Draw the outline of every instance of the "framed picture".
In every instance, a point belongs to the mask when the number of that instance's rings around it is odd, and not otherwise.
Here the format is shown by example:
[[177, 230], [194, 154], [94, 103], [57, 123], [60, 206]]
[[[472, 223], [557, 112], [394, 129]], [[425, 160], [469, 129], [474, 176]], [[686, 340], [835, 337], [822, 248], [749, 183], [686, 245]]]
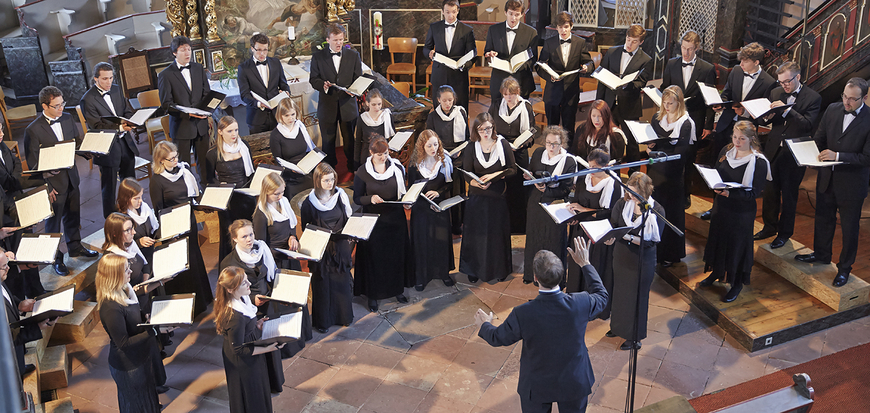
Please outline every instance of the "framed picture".
[[222, 50], [217, 50], [211, 52], [212, 65], [214, 72], [220, 72], [225, 70], [222, 57]]
[[204, 56], [205, 52], [204, 49], [199, 49], [194, 51], [194, 58], [195, 62], [205, 66], [206, 65]]

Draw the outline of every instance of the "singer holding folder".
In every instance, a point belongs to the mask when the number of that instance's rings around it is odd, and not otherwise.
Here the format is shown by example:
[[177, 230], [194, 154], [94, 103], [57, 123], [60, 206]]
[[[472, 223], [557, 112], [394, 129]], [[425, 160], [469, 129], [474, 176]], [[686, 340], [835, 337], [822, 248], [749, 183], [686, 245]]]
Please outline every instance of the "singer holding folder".
[[609, 106], [602, 100], [595, 100], [590, 106], [586, 122], [575, 130], [575, 140], [569, 152], [584, 159], [588, 158], [595, 149], [601, 149], [607, 152], [611, 160], [618, 162], [624, 157], [628, 140], [624, 133], [614, 121]]
[[395, 134], [395, 125], [392, 119], [391, 110], [383, 107], [383, 97], [380, 91], [376, 88], [372, 88], [366, 94], [365, 100], [368, 110], [359, 115], [362, 122], [357, 122], [355, 131], [354, 158], [353, 158], [355, 169], [359, 168], [368, 156], [368, 150], [371, 140], [374, 135], [382, 136], [389, 141]]
[[[68, 250], [71, 257], [83, 256], [93, 258], [99, 254], [86, 248], [81, 244], [80, 221], [81, 200], [79, 186], [80, 180], [77, 168], [74, 164], [71, 168], [44, 172], [40, 174], [49, 188], [49, 196], [54, 215], [46, 220], [45, 231], [49, 233], [63, 232], [66, 238]], [[63, 111], [66, 103], [61, 90], [53, 86], [46, 86], [39, 92], [39, 101], [43, 109], [42, 116], [39, 116], [26, 127], [24, 137], [24, 146], [28, 165], [34, 170], [41, 168], [38, 163], [41, 148], [54, 145], [59, 142], [74, 139], [77, 145], [82, 144], [81, 128], [74, 124], [71, 116]], [[58, 249], [53, 267], [57, 274], [64, 276], [70, 274], [63, 260], [63, 253]]]
[[[312, 150], [316, 148], [309, 135], [306, 127], [297, 116], [301, 113], [292, 99], [283, 99], [274, 110], [278, 125], [270, 134], [270, 147], [273, 157], [297, 164]], [[311, 188], [313, 185], [310, 177], [285, 168], [281, 174], [285, 184], [284, 196], [288, 199], [292, 199], [298, 193]]]
[[[24, 375], [37, 369], [34, 365], [25, 363], [25, 343], [42, 339], [41, 330], [49, 327], [55, 323], [57, 319], [47, 319], [37, 324], [29, 324], [14, 328], [7, 324], [5, 328], [9, 328], [13, 341], [18, 371], [22, 379]], [[0, 247], [0, 288], [2, 292], [7, 318], [10, 323], [20, 321], [21, 315], [26, 312], [31, 311], [35, 301], [31, 299], [22, 300], [12, 293], [5, 283], [11, 270], [13, 274], [19, 270], [8, 266], [9, 257], [4, 249]]]
[[143, 253], [146, 260], [151, 261], [154, 251], [154, 245], [157, 239], [156, 232], [159, 227], [159, 222], [153, 209], [143, 200], [144, 190], [135, 178], [128, 178], [123, 180], [119, 186], [117, 205], [119, 211], [124, 211], [124, 213], [133, 219], [134, 227], [134, 241], [138, 244], [139, 248]]
[[[195, 178], [188, 168], [188, 164], [178, 161], [178, 149], [174, 144], [165, 140], [160, 142], [155, 146], [152, 164], [152, 175], [150, 180], [149, 191], [154, 208], [158, 213], [164, 209], [174, 207], [191, 201], [201, 193]], [[204, 312], [213, 299], [212, 291], [199, 244], [196, 221], [191, 208], [190, 223], [190, 231], [188, 235], [188, 259], [189, 269], [179, 274], [173, 282], [167, 285], [166, 289], [168, 294], [187, 293], [196, 292], [194, 311], [194, 316]]]
[[524, 15], [524, 2], [519, 0], [506, 0], [505, 5], [505, 22], [495, 24], [489, 27], [486, 37], [484, 58], [498, 58], [509, 62], [514, 56], [524, 53], [529, 54], [529, 59], [512, 73], [497, 69], [492, 70], [490, 85], [491, 106], [497, 107], [502, 98], [502, 82], [509, 77], [514, 77], [521, 86], [518, 93], [526, 100], [536, 88], [532, 71], [536, 61], [538, 41], [538, 34], [535, 29], [521, 21]]
[[[445, 20], [440, 20], [430, 24], [425, 40], [423, 52], [430, 60], [434, 60], [436, 53], [457, 61], [469, 53], [476, 55], [476, 44], [473, 30], [470, 26], [458, 21], [459, 8], [460, 4], [459, 0], [442, 0], [442, 14]], [[467, 70], [474, 64], [474, 58], [457, 70], [438, 62], [433, 61], [431, 69], [431, 84], [430, 91], [436, 91], [446, 84], [456, 87], [456, 105], [461, 106], [468, 110], [469, 79]]]
[[246, 121], [250, 134], [254, 134], [271, 130], [276, 126], [273, 114], [273, 110], [265, 106], [252, 96], [253, 92], [267, 101], [277, 96], [283, 91], [290, 95], [290, 89], [286, 79], [281, 61], [277, 58], [268, 56], [270, 41], [269, 37], [262, 33], [256, 33], [250, 39], [252, 57], [239, 65], [237, 71], [240, 96], [246, 104]]
[[[427, 117], [426, 128], [433, 131], [437, 134], [446, 153], [465, 143], [469, 140], [468, 118], [467, 110], [463, 107], [456, 104], [457, 92], [449, 85], [444, 85], [437, 89], [436, 96], [438, 103]], [[461, 235], [461, 226], [464, 219], [464, 203], [451, 208], [452, 233], [456, 235]], [[453, 183], [452, 195], [466, 194], [465, 179], [455, 179]], [[461, 151], [452, 156], [451, 161], [455, 167], [462, 167]]]
[[276, 173], [269, 173], [263, 178], [261, 190], [253, 216], [254, 238], [266, 241], [270, 248], [279, 268], [301, 271], [301, 266], [298, 260], [292, 259], [277, 251], [277, 248], [293, 251], [298, 251], [299, 245], [296, 235], [297, 221], [296, 216], [288, 200], [285, 196], [285, 184], [282, 178]]

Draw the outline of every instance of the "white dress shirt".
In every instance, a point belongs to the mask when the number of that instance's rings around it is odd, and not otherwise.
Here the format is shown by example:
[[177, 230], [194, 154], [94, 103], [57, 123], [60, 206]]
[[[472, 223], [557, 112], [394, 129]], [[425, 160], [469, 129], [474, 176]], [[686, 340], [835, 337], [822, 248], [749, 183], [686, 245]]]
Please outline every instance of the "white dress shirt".
[[103, 99], [107, 104], [110, 109], [110, 110], [114, 116], [117, 116], [109, 91], [102, 90], [98, 85], [97, 87], [98, 90], [101, 94]]
[[747, 76], [744, 74], [742, 90], [741, 101], [745, 100], [747, 95], [754, 85], [758, 79], [760, 75], [761, 71], [761, 67], [758, 67], [757, 71], [751, 76]]
[[[510, 60], [510, 58], [513, 54], [513, 46], [516, 35], [516, 33], [506, 29], [506, 38], [508, 49], [509, 56], [504, 57], [505, 60]], [[509, 29], [515, 30], [519, 28], [519, 23], [514, 27], [509, 27], [506, 22], [506, 27]]]
[[570, 33], [568, 39], [563, 39], [559, 37], [560, 43], [561, 55], [563, 64], [567, 69], [568, 65], [568, 60], [570, 52], [571, 43], [561, 43], [562, 40], [568, 40], [572, 39]]
[[[50, 127], [55, 134], [58, 141], [62, 141], [64, 140], [63, 135], [61, 124], [58, 122], [55, 123], [50, 125]], [[53, 119], [45, 115], [45, 117], [49, 123], [58, 119], [60, 118]]]
[[447, 51], [447, 53], [450, 53], [451, 48], [455, 31], [455, 27], [458, 23], [458, 19], [451, 25], [445, 21], [445, 25], [447, 25], [445, 29], [445, 40]]
[[[681, 58], [681, 64], [683, 83], [683, 88], [687, 88], [695, 65], [697, 60], [697, 55], [691, 62], [687, 62]], [[692, 65], [682, 65], [690, 63]]]
[[[332, 55], [332, 59], [336, 73], [337, 74], [338, 74], [342, 55], [341, 50], [338, 55]], [[330, 48], [330, 53], [334, 53], [333, 52]]]
[[[189, 90], [192, 90], [192, 83], [190, 71], [192, 70], [188, 67], [189, 68], [185, 70], [181, 70], [182, 75], [185, 80]], [[176, 63], [180, 70], [184, 66], [179, 63], [176, 59]], [[188, 63], [189, 67], [190, 63]]]
[[255, 59], [253, 59], [255, 63], [256, 68], [265, 86], [268, 87], [269, 75], [269, 71], [268, 64], [264, 65], [260, 65], [256, 64], [258, 61]]
[[844, 118], [843, 123], [842, 132], [846, 132], [845, 131], [849, 126], [857, 117], [857, 116], [864, 107], [863, 103], [859, 108], [854, 111], [854, 115], [848, 114], [843, 114]]
[[625, 52], [626, 49], [623, 49], [623, 52], [621, 53], [620, 68], [619, 74], [621, 75], [625, 74], [625, 71], [631, 60], [633, 58], [634, 53], [635, 53], [637, 53], [639, 49], [634, 51], [636, 52], [630, 54]]

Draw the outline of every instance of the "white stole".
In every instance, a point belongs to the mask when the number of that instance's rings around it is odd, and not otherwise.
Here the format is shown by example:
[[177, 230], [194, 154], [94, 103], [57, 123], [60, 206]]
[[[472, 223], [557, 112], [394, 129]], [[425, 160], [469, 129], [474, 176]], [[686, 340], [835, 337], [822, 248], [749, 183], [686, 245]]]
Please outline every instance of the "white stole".
[[452, 121], [453, 137], [453, 142], [457, 143], [465, 141], [467, 129], [467, 126], [464, 113], [464, 108], [460, 106], [453, 106], [449, 116], [445, 115], [439, 104], [435, 110], [436, 113], [442, 121], [447, 122]]
[[224, 152], [233, 154], [237, 153], [241, 153], [241, 158], [242, 158], [246, 176], [249, 176], [254, 173], [254, 169], [250, 152], [247, 146], [238, 139], [235, 146], [231, 146], [224, 142], [222, 146]]
[[384, 136], [387, 140], [395, 134], [392, 124], [391, 117], [391, 111], [388, 109], [382, 109], [382, 110], [377, 119], [372, 119], [369, 112], [365, 112], [360, 115], [360, 117], [365, 124], [370, 127], [374, 128], [379, 126], [384, 125]]
[[348, 218], [352, 215], [352, 211], [349, 199], [345, 191], [341, 188], [336, 188], [335, 193], [323, 204], [316, 195], [315, 190], [310, 191], [308, 198], [312, 205], [318, 210], [322, 212], [328, 212], [335, 208], [338, 200], [341, 199], [345, 209], [345, 213]]
[[296, 120], [293, 125], [292, 130], [283, 124], [279, 123], [277, 127], [278, 131], [287, 139], [294, 139], [298, 136], [300, 129], [307, 146], [309, 151], [315, 148], [315, 146], [310, 137], [307, 131], [307, 129], [301, 121]]
[[266, 210], [258, 203], [258, 209], [265, 214], [271, 215], [273, 222], [283, 222], [289, 220], [290, 222], [290, 227], [293, 228], [297, 226], [297, 220], [296, 216], [293, 212], [289, 202], [286, 197], [282, 196], [278, 202], [281, 208], [281, 213], [270, 203], [267, 203]]
[[[659, 228], [657, 222], [657, 216], [649, 212], [644, 229], [644, 241], [660, 242]], [[639, 227], [643, 218], [643, 214], [639, 215], [636, 219], [632, 219], [637, 201], [631, 199], [625, 203], [622, 213], [622, 216], [627, 225], [633, 228]], [[655, 204], [654, 200], [651, 196], [648, 201], [651, 210]]]
[[271, 283], [274, 279], [277, 266], [272, 255], [270, 248], [263, 240], [255, 240], [253, 244], [259, 248], [252, 248], [251, 252], [247, 253], [243, 251], [237, 243], [236, 245], [235, 250], [241, 261], [250, 266], [256, 266], [262, 260], [267, 269], [267, 280]]
[[378, 180], [382, 181], [394, 177], [397, 183], [397, 199], [400, 199], [406, 192], [405, 184], [403, 175], [404, 169], [398, 161], [393, 159], [388, 156], [385, 162], [389, 164], [383, 174], [377, 173], [373, 164], [371, 155], [366, 159], [365, 168], [369, 175]]
[[188, 193], [188, 197], [194, 197], [199, 196], [199, 187], [193, 174], [189, 170], [189, 165], [185, 162], [179, 162], [177, 165], [178, 171], [173, 174], [168, 172], [168, 170], [164, 170], [160, 175], [173, 183], [177, 181], [178, 179], [183, 177]]
[[772, 178], [771, 172], [768, 161], [764, 156], [764, 155], [753, 149], [751, 155], [745, 156], [742, 158], [736, 158], [737, 148], [735, 147], [726, 152], [726, 159], [733, 170], [747, 163], [747, 166], [743, 175], [741, 184], [749, 188], [753, 188], [753, 181], [756, 164], [757, 159], [762, 159], [768, 166], [766, 179], [771, 182]]

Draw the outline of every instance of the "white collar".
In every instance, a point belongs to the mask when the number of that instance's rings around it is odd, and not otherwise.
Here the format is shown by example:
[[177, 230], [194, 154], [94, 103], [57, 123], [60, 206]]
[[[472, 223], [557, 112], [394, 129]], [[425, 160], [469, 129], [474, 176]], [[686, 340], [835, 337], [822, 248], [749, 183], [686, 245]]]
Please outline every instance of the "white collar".
[[435, 163], [432, 170], [427, 169], [422, 162], [418, 163], [417, 168], [421, 176], [427, 180], [431, 180], [437, 176], [440, 171], [444, 173], [446, 182], [452, 182], [452, 173], [453, 167], [451, 158], [448, 156], [444, 156], [444, 161], [439, 160]]
[[397, 190], [398, 194], [397, 199], [401, 198], [406, 192], [404, 180], [404, 169], [399, 161], [393, 159], [388, 156], [385, 162], [386, 168], [384, 173], [377, 173], [372, 161], [372, 156], [369, 156], [365, 162], [365, 168], [368, 174], [377, 180], [382, 181], [394, 177], [397, 183]]
[[140, 207], [141, 212], [135, 210], [131, 208], [127, 210], [127, 215], [131, 217], [137, 225], [141, 225], [147, 220], [151, 223], [152, 231], [156, 231], [159, 227], [159, 222], [156, 217], [152, 208], [148, 204], [143, 201]]
[[237, 243], [235, 247], [237, 255], [242, 262], [252, 267], [260, 264], [264, 265], [267, 271], [267, 281], [272, 282], [275, 277], [275, 272], [277, 268], [269, 246], [263, 240], [255, 240], [253, 245], [257, 248], [252, 248], [250, 252], [244, 252]]
[[317, 198], [315, 190], [311, 190], [308, 197], [309, 201], [315, 209], [324, 212], [331, 211], [336, 205], [340, 198], [344, 206], [345, 213], [348, 218], [352, 215], [352, 211], [348, 197], [345, 191], [341, 188], [336, 188], [336, 190], [325, 203], [321, 202], [319, 198]]
[[520, 26], [521, 21], [520, 23], [519, 21], [515, 27], [512, 27], [508, 26], [507, 22], [505, 21], [506, 28], [513, 30], [517, 30]]
[[561, 291], [561, 289], [559, 285], [557, 285], [549, 289], [542, 287], [539, 288], [539, 293], [553, 293]]
[[265, 214], [268, 210], [268, 215], [270, 215], [273, 222], [279, 222], [290, 221], [289, 224], [291, 228], [295, 228], [297, 224], [297, 219], [295, 214], [292, 209], [290, 204], [286, 197], [282, 196], [278, 201], [281, 211], [279, 211], [271, 204], [267, 202], [266, 211], [258, 202], [258, 209]]
[[242, 296], [240, 301], [240, 299], [233, 298], [231, 302], [231, 307], [243, 315], [251, 319], [256, 318], [257, 307], [251, 303], [249, 296]]
[[505, 159], [504, 148], [501, 141], [505, 139], [501, 136], [496, 134], [496, 139], [488, 161], [484, 159], [484, 154], [480, 140], [474, 142], [475, 146], [476, 158], [478, 162], [484, 168], [488, 168], [495, 164], [496, 161], [500, 162], [501, 166], [505, 166], [506, 162]]
[[696, 63], [697, 59], [697, 53], [694, 58], [693, 58], [691, 62], [689, 62], [685, 61], [681, 56], [681, 62], [685, 64], [687, 64], [691, 63], [693, 66]]

